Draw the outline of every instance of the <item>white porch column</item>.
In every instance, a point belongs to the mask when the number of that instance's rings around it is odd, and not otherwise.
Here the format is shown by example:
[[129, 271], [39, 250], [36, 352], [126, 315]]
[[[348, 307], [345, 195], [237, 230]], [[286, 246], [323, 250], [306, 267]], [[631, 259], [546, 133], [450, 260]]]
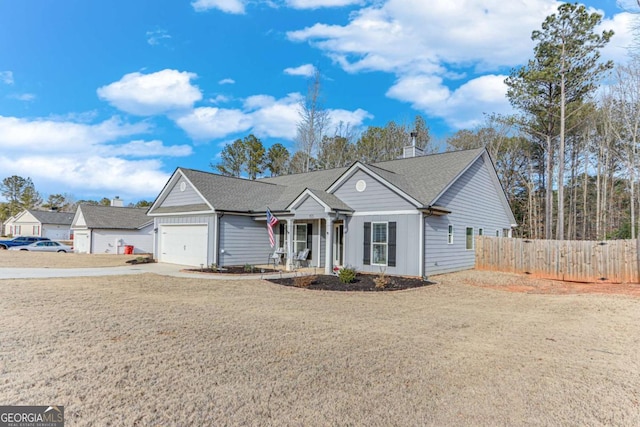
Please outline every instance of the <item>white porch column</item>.
[[325, 274], [328, 275], [332, 274], [333, 270], [333, 223], [333, 219], [327, 215], [326, 220], [326, 230], [325, 253]]
[[287, 257], [286, 266], [286, 270], [289, 271], [293, 270], [293, 241], [294, 225], [294, 221], [291, 217], [291, 219], [287, 219], [287, 223], [286, 242], [286, 251]]

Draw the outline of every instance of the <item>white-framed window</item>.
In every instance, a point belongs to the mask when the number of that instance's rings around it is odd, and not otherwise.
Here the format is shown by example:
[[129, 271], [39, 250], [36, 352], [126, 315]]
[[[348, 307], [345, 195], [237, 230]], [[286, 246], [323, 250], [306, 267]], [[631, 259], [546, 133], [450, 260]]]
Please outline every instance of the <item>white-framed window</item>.
[[33, 228], [33, 236], [39, 236], [40, 234], [40, 226], [38, 225], [34, 225]]
[[295, 224], [294, 229], [294, 252], [298, 253], [307, 249], [307, 223], [303, 224]]
[[496, 235], [495, 233], [496, 237], [500, 237], [500, 230], [496, 230]]
[[16, 225], [15, 227], [14, 225], [14, 235], [21, 235], [21, 227], [20, 225]]
[[504, 229], [503, 230], [503, 237], [509, 237], [510, 231], [511, 230], [506, 228]]
[[449, 244], [453, 244], [454, 230], [453, 225], [449, 224], [448, 227], [448, 232], [447, 243]]
[[372, 246], [372, 265], [379, 265], [386, 266], [388, 259], [388, 222], [372, 222], [372, 236], [371, 240]]
[[470, 250], [474, 249], [474, 231], [473, 227], [466, 227], [466, 250]]

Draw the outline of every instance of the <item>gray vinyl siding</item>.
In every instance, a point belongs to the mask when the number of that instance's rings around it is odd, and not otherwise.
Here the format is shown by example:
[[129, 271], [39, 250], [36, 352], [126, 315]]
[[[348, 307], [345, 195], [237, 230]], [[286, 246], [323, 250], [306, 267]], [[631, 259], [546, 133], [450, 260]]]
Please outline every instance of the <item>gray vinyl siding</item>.
[[[159, 207], [194, 205], [196, 205], [204, 203], [204, 201], [189, 183], [182, 177], [174, 186]], [[180, 191], [180, 187], [183, 182], [185, 183], [186, 187], [184, 191]]]
[[[251, 217], [226, 214], [220, 218], [220, 265], [224, 266], [252, 264], [250, 265], [266, 264], [268, 260], [269, 254], [275, 250], [270, 247], [266, 225], [266, 221], [256, 221]], [[277, 227], [273, 232], [277, 232]]]
[[[208, 238], [207, 263], [211, 265], [214, 261], [215, 235], [215, 215], [185, 215], [183, 216], [162, 216], [154, 218], [154, 229], [159, 229], [160, 225], [169, 225], [206, 224], [208, 225], [208, 231], [209, 235]], [[157, 260], [159, 251], [157, 236], [154, 231], [154, 256]]]
[[310, 219], [317, 218], [321, 217], [325, 215], [325, 211], [323, 206], [311, 197], [307, 197], [295, 210], [295, 219]]
[[[388, 274], [397, 275], [420, 276], [419, 270], [420, 258], [418, 249], [420, 245], [420, 226], [421, 214], [392, 215], [353, 216], [347, 219], [345, 237], [345, 265], [352, 267], [359, 271], [373, 273], [380, 273], [382, 268]], [[396, 222], [396, 267], [382, 267], [374, 265], [363, 265], [364, 237], [364, 222]]]
[[[474, 236], [478, 236], [478, 229], [482, 227], [485, 235], [494, 235], [496, 229], [510, 228], [510, 218], [501, 201], [500, 189], [495, 186], [482, 156], [434, 203], [444, 207], [453, 212], [449, 215], [425, 217], [425, 275], [439, 274], [473, 268], [475, 261], [475, 250], [466, 250], [466, 227], [473, 227]], [[448, 244], [448, 224], [453, 225], [454, 231], [453, 244]]]
[[[150, 225], [140, 230], [116, 230], [94, 229], [92, 234], [91, 249], [91, 253], [109, 253], [111, 254], [124, 253], [124, 245], [130, 245], [134, 246], [134, 254], [144, 254], [153, 252], [153, 227], [150, 223]], [[122, 239], [122, 245], [118, 247], [117, 240]]]
[[[358, 171], [344, 183], [333, 193], [350, 207], [356, 211], [370, 212], [375, 211], [394, 211], [416, 209], [413, 205], [405, 199], [369, 175], [362, 171]], [[359, 180], [363, 180], [366, 184], [365, 190], [361, 192], [356, 191], [356, 184]]]

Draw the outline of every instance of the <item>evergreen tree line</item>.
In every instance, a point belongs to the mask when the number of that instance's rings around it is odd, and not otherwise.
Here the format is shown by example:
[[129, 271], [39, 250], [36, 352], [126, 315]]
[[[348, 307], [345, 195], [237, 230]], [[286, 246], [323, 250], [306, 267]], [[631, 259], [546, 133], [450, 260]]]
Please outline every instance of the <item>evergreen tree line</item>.
[[411, 125], [399, 124], [392, 120], [383, 127], [370, 127], [357, 137], [349, 126], [339, 124], [332, 135], [323, 135], [317, 147], [313, 150], [307, 151], [298, 148], [293, 154], [281, 143], [275, 143], [266, 150], [261, 140], [252, 134], [242, 139], [238, 139], [224, 147], [220, 155], [220, 162], [210, 165], [213, 170], [223, 175], [237, 177], [246, 177], [253, 180], [259, 177], [299, 173], [348, 166], [357, 160], [367, 163], [371, 163], [395, 159], [401, 156], [403, 148], [412, 143], [411, 133], [415, 134], [416, 146], [430, 153], [437, 151], [432, 145], [429, 129], [423, 117], [417, 116]]

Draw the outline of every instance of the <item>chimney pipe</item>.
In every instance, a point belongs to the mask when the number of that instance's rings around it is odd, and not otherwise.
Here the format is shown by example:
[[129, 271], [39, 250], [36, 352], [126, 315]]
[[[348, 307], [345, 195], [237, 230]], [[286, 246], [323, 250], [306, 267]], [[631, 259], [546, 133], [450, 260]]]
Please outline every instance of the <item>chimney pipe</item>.
[[412, 147], [415, 147], [416, 145], [417, 132], [413, 131], [415, 132], [411, 132], [410, 134], [412, 142]]

